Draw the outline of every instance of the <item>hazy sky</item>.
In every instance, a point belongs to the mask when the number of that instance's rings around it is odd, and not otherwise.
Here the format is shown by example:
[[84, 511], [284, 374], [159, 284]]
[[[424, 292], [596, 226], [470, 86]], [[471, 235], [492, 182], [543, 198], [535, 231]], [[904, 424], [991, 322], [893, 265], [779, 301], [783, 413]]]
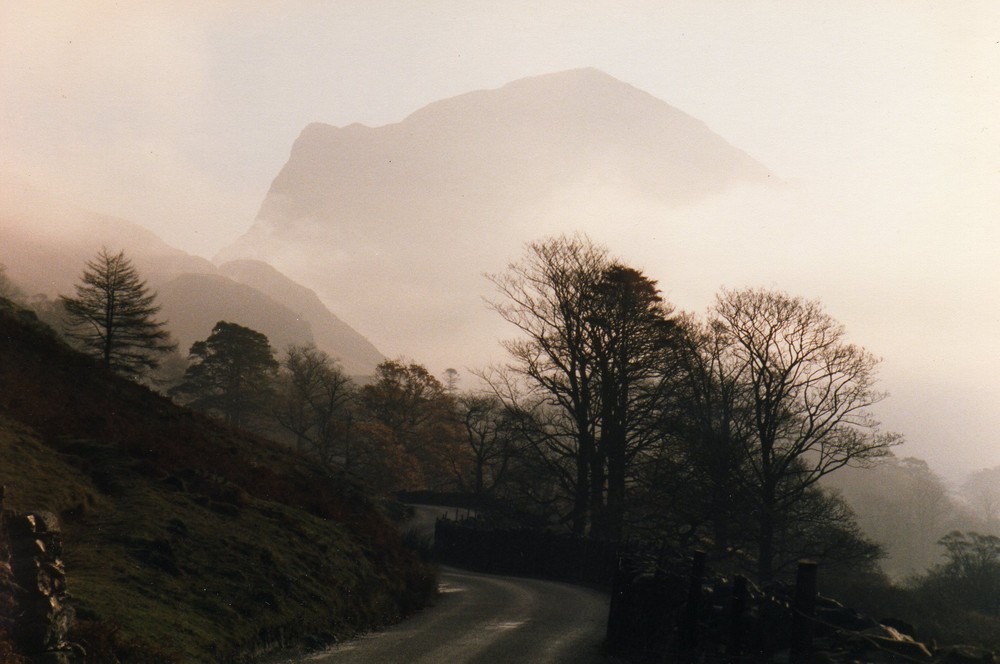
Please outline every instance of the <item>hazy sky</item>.
[[[828, 280], [783, 268], [773, 274], [803, 274], [800, 283], [763, 283], [822, 299], [859, 342], [885, 358], [884, 383], [897, 396], [885, 419], [909, 438], [911, 453], [930, 458], [945, 472], [1000, 464], [1000, 235], [995, 217], [1000, 198], [1000, 3], [902, 0], [566, 2], [300, 1], [133, 2], [0, 0], [0, 178], [15, 172], [90, 208], [139, 221], [179, 248], [208, 257], [247, 229], [299, 131], [310, 122], [377, 125], [396, 122], [431, 101], [533, 75], [586, 66], [596, 67], [685, 111], [789, 181], [810, 198], [811, 216], [760, 231], [799, 234], [795, 247], [809, 246], [831, 269]], [[708, 264], [720, 272], [719, 287], [743, 278], [769, 279], [766, 265], [745, 274]], [[627, 258], [642, 248], [611, 243], [613, 251]], [[698, 296], [681, 305], [703, 310], [711, 298]]]

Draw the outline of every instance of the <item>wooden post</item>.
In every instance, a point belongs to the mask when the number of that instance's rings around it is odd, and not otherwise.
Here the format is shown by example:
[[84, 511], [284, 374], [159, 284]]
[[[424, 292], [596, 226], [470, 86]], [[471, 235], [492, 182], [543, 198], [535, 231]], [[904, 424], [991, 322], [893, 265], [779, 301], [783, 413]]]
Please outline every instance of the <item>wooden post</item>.
[[742, 622], [743, 614], [745, 610], [748, 596], [747, 577], [738, 574], [734, 579], [730, 609], [730, 615], [729, 636], [726, 648], [727, 659], [731, 662], [738, 662], [742, 647], [743, 626]]
[[814, 561], [799, 561], [793, 607], [792, 625], [790, 651], [790, 663], [795, 664], [805, 662], [811, 650], [812, 642], [812, 629], [815, 610], [817, 591], [818, 565]]
[[693, 554], [692, 566], [687, 603], [679, 636], [679, 645], [681, 650], [687, 653], [691, 652], [696, 648], [698, 641], [698, 618], [700, 611], [702, 588], [706, 567], [707, 556], [704, 551], [696, 550]]
[[624, 639], [625, 625], [628, 618], [627, 607], [630, 600], [630, 587], [634, 572], [631, 560], [619, 555], [611, 587], [606, 637], [609, 648], [612, 653], [616, 652]]

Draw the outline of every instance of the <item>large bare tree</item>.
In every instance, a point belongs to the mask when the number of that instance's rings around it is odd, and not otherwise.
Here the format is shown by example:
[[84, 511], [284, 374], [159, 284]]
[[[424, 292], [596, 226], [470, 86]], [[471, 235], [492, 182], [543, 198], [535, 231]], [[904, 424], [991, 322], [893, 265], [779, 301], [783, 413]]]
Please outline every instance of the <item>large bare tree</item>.
[[870, 409], [886, 396], [875, 388], [878, 357], [847, 341], [844, 327], [823, 311], [821, 304], [775, 291], [750, 289], [724, 292], [717, 297], [713, 324], [722, 336], [719, 362], [742, 387], [743, 411], [750, 419], [750, 435], [747, 440], [742, 481], [749, 483], [757, 529], [758, 574], [765, 581], [773, 576], [777, 522], [824, 476], [850, 463], [862, 464], [885, 456], [900, 440], [897, 435], [882, 433]]
[[[548, 435], [537, 438], [547, 452], [572, 462], [575, 472], [567, 477], [565, 464], [552, 464], [571, 488], [572, 508], [567, 518], [575, 532], [582, 533], [589, 524], [592, 534], [614, 538], [622, 535], [628, 464], [641, 447], [644, 435], [643, 416], [660, 389], [674, 327], [669, 318], [670, 308], [661, 298], [654, 283], [639, 271], [623, 265], [584, 236], [561, 236], [529, 244], [522, 259], [509, 265], [505, 273], [489, 276], [500, 296], [490, 306], [521, 333], [518, 338], [503, 343], [511, 358], [503, 376], [517, 375], [524, 381], [526, 401], [511, 407], [523, 410], [528, 401], [536, 413], [540, 403], [549, 410], [541, 420], [548, 424]], [[505, 389], [497, 392], [509, 399], [516, 391]]]

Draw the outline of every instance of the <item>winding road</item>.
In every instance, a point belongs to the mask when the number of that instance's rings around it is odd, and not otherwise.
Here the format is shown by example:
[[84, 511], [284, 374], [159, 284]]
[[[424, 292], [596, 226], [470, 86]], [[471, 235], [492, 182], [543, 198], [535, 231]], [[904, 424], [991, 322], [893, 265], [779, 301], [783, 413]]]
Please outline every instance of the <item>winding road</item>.
[[[301, 660], [313, 664], [460, 664], [507, 664], [513, 662], [539, 664], [597, 664], [605, 661], [599, 650], [606, 626], [609, 599], [606, 593], [562, 583], [532, 579], [488, 575], [444, 567], [439, 576], [439, 596], [432, 605], [398, 625], [357, 638]], [[443, 509], [418, 507], [410, 527], [433, 530], [433, 521]]]

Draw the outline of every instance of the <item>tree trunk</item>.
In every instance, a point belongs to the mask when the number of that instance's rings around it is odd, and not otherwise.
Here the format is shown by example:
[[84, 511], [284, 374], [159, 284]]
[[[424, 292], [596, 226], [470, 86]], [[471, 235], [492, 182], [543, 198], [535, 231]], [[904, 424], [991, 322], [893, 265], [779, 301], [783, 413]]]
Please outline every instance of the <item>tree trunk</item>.
[[590, 506], [591, 536], [597, 538], [607, 538], [607, 509], [605, 503], [605, 482], [606, 478], [605, 465], [605, 455], [602, 450], [603, 442], [599, 445], [595, 445], [595, 450], [592, 457], [590, 476]]
[[573, 535], [583, 535], [587, 526], [590, 496], [590, 472], [592, 459], [594, 455], [594, 444], [593, 439], [587, 432], [579, 433], [576, 466], [577, 472], [573, 511], [571, 517], [571, 524]]
[[624, 440], [615, 443], [608, 451], [608, 478], [607, 501], [607, 536], [611, 539], [617, 541], [622, 538], [624, 529], [625, 503], [625, 459]]
[[769, 500], [761, 504], [759, 518], [758, 549], [758, 580], [764, 584], [773, 580], [774, 546], [775, 531], [773, 501]]

